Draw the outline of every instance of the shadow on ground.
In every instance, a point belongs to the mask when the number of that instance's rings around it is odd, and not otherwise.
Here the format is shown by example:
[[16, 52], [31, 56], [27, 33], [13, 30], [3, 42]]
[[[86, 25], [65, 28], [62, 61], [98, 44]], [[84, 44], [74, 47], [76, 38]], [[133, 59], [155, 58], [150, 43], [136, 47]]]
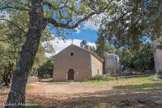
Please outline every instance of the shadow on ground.
[[[104, 91], [100, 91], [91, 93], [75, 94], [71, 95], [73, 96], [65, 95], [61, 97], [60, 95], [60, 99], [59, 99], [52, 94], [48, 94], [50, 95], [45, 97], [40, 95], [30, 96], [30, 99], [34, 99], [34, 101], [42, 106], [50, 108], [161, 108], [162, 104], [162, 91], [158, 91], [150, 92], [152, 91], [142, 92], [134, 92], [117, 90], [113, 89], [115, 90]], [[70, 97], [72, 98], [69, 98]]]

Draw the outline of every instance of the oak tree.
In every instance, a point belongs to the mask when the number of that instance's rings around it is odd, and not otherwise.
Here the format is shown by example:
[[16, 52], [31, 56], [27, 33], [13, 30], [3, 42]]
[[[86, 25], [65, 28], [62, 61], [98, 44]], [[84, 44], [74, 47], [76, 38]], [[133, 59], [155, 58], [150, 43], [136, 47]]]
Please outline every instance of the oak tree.
[[[101, 36], [105, 38], [108, 42], [108, 43], [112, 44], [116, 47], [118, 48], [123, 47], [127, 47], [131, 49], [138, 49], [141, 44], [142, 43], [146, 40], [153, 40], [158, 38], [161, 36], [162, 26], [162, 12], [161, 7], [162, 9], [161, 0], [123, 0], [117, 7], [115, 10], [112, 10], [113, 15], [110, 18], [109, 16], [102, 20], [102, 23], [99, 30], [99, 36]], [[106, 13], [109, 14], [111, 13]]]
[[73, 29], [79, 26], [82, 22], [87, 20], [94, 15], [102, 13], [106, 11], [109, 12], [109, 11], [114, 5], [115, 1], [111, 0], [1, 0], [0, 3], [0, 9], [1, 11], [5, 11], [28, 12], [29, 17], [29, 21], [27, 33], [25, 34], [26, 38], [26, 40], [22, 48], [20, 59], [20, 60], [14, 72], [13, 78], [12, 79], [12, 83], [10, 92], [8, 96], [7, 104], [6, 108], [9, 107], [15, 107], [8, 104], [12, 105], [11, 104], [17, 105], [22, 108], [22, 107], [26, 107], [24, 106], [25, 100], [25, 92], [27, 80], [29, 73], [30, 70], [33, 64], [37, 50], [39, 45], [43, 30], [48, 26], [52, 28], [53, 29], [63, 28], [64, 29]]

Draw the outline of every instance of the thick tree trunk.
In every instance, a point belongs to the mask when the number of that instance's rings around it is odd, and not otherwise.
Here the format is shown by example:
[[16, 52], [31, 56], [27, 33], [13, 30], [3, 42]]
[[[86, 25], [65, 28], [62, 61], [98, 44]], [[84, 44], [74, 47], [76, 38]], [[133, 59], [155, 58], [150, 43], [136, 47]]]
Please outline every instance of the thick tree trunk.
[[34, 59], [37, 51], [38, 50], [38, 46], [40, 42], [41, 35], [43, 28], [43, 5], [42, 1], [44, 0], [31, 0], [31, 10], [29, 14], [30, 16], [29, 29], [27, 33], [27, 38], [25, 43], [23, 47], [22, 46], [22, 51], [19, 63], [16, 69], [15, 69], [12, 81], [11, 89], [9, 95], [8, 94], [8, 99], [6, 104], [6, 108], [14, 108], [19, 106], [21, 108], [26, 107], [24, 106], [25, 102], [25, 92], [27, 80], [29, 73], [30, 70], [33, 64]]

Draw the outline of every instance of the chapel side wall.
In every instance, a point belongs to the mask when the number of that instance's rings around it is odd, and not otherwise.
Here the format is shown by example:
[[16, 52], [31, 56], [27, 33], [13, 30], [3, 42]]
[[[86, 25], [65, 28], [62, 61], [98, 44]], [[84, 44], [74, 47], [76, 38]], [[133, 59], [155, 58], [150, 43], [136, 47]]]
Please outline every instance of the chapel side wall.
[[[55, 57], [55, 66], [53, 72], [53, 80], [56, 81], [67, 81], [68, 69], [73, 68], [75, 72], [74, 73], [74, 81], [84, 81], [86, 79], [91, 79], [91, 75], [90, 58], [90, 53], [79, 48], [75, 46], [71, 46], [61, 52], [57, 55]], [[68, 55], [71, 53], [69, 52], [73, 52], [75, 54], [72, 57]]]
[[103, 63], [97, 59], [97, 58], [92, 55], [91, 55], [92, 69], [92, 77], [98, 74], [102, 74], [103, 72]]

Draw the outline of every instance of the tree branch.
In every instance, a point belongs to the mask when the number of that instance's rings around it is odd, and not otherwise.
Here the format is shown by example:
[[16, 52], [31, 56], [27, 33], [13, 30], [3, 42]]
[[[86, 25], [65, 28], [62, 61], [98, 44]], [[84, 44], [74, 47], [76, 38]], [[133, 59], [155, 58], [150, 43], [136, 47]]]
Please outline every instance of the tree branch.
[[48, 23], [50, 23], [56, 27], [64, 28], [69, 29], [73, 29], [77, 27], [78, 27], [79, 24], [84, 21], [88, 20], [88, 18], [97, 13], [93, 12], [91, 13], [78, 21], [77, 23], [73, 25], [69, 25], [64, 23], [58, 23], [55, 19], [51, 18], [51, 17], [47, 19], [48, 21]]
[[109, 10], [111, 7], [110, 5], [111, 1], [109, 4], [102, 8], [104, 9], [101, 10], [96, 12], [92, 12], [86, 16], [81, 19], [73, 25], [69, 25], [69, 23], [64, 24], [66, 23], [59, 23], [54, 19], [50, 17], [51, 18], [47, 18], [45, 19], [49, 24], [50, 22], [53, 26], [63, 28], [69, 29], [73, 29], [79, 26], [79, 24], [80, 24], [85, 21], [89, 19], [88, 18], [92, 17], [93, 15], [102, 13], [103, 12], [107, 9]]
[[[44, 18], [44, 25], [49, 24], [47, 23], [51, 23], [54, 27], [57, 27], [69, 29], [73, 29], [79, 26], [79, 24], [80, 24], [85, 21], [89, 19], [87, 18], [89, 18], [96, 14], [99, 14], [105, 11], [107, 9], [108, 10], [112, 7], [110, 5], [113, 0], [110, 0], [110, 1], [106, 6], [101, 9], [102, 10], [92, 12], [87, 15], [78, 21], [74, 24], [73, 25], [69, 25], [69, 21], [66, 23], [61, 23], [57, 22], [54, 18], [50, 17], [48, 18]], [[47, 2], [43, 2], [44, 4], [49, 6], [50, 10], [51, 8], [55, 10], [59, 10], [65, 8], [66, 6], [65, 7], [66, 1], [64, 5], [64, 6], [58, 8], [54, 7], [51, 3]], [[62, 18], [62, 15], [60, 11], [59, 12], [59, 13]]]
[[[23, 1], [19, 0], [11, 0], [9, 1], [3, 5], [1, 7], [0, 5], [0, 10], [9, 9], [14, 9], [18, 10], [29, 11], [29, 9], [23, 7], [25, 7], [32, 8], [28, 5], [30, 4], [25, 4]], [[16, 6], [12, 4], [15, 3], [19, 5], [20, 7], [14, 7]], [[21, 5], [22, 6], [20, 6], [20, 5]]]
[[69, 29], [73, 29], [79, 26], [79, 24], [80, 24], [85, 21], [89, 19], [87, 18], [89, 18], [94, 15], [97, 14], [99, 14], [105, 11], [103, 10], [107, 8], [105, 8], [101, 11], [96, 12], [92, 12], [86, 16], [81, 19], [73, 25], [68, 25], [68, 23], [64, 24], [66, 23], [59, 23], [54, 19], [50, 17], [51, 18], [45, 18], [45, 19], [47, 22], [52, 24], [53, 26], [63, 28]]
[[0, 7], [0, 10], [9, 9], [14, 9], [18, 10], [29, 11], [29, 9], [27, 9], [19, 7], [6, 6], [4, 7]]
[[53, 6], [54, 5], [48, 2], [43, 2], [43, 4], [48, 6], [50, 8], [48, 9], [59, 10], [65, 8], [65, 4], [67, 4], [67, 1], [69, 0], [66, 0], [66, 1], [64, 5], [64, 6], [57, 8]]
[[0, 19], [1, 20], [3, 20], [8, 22], [15, 26], [19, 29], [25, 34], [27, 33], [20, 27], [11, 21], [10, 21], [6, 19]]

